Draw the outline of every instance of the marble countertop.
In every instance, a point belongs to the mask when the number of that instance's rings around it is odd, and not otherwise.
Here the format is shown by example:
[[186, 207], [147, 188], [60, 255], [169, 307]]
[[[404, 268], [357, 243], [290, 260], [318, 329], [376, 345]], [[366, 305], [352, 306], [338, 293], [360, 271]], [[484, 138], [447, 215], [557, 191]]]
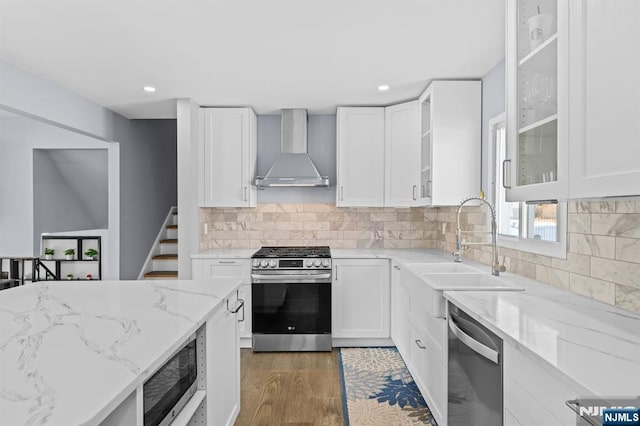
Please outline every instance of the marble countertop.
[[240, 284], [239, 279], [218, 279], [205, 281], [123, 281], [34, 283], [0, 292], [0, 423], [14, 425], [22, 424], [67, 425], [98, 424], [155, 371], [193, 333], [199, 328]]
[[559, 372], [565, 376], [561, 378], [574, 388], [582, 391], [583, 395], [575, 396], [640, 396], [640, 316], [609, 305], [542, 284], [532, 280], [507, 273], [502, 278], [524, 288], [524, 292], [452, 291], [444, 293], [445, 297], [502, 338], [530, 359], [557, 377]]
[[200, 259], [223, 258], [231, 258], [248, 259], [259, 249], [235, 249], [230, 248], [226, 249], [211, 249], [190, 255], [192, 259]]

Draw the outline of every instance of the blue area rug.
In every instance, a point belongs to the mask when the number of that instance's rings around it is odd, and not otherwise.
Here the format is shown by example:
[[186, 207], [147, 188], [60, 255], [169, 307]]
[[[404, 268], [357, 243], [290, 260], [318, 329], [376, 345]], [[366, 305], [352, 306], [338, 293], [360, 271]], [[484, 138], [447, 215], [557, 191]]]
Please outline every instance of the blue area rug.
[[341, 348], [339, 352], [339, 359], [341, 378], [343, 402], [344, 423], [348, 426], [373, 425], [437, 425], [429, 409], [418, 388], [410, 374], [401, 356], [395, 347], [375, 347], [373, 348]]

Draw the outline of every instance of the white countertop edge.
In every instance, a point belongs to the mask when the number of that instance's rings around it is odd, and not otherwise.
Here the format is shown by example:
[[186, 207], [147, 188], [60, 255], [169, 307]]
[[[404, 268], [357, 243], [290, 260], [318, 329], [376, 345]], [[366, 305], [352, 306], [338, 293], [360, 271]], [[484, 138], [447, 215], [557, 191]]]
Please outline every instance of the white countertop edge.
[[[149, 367], [142, 371], [114, 398], [103, 407], [91, 418], [81, 423], [81, 425], [93, 425], [98, 424], [103, 421], [130, 395], [160, 368], [169, 358], [173, 354], [216, 312], [223, 307], [223, 301], [241, 287], [242, 283], [238, 279], [238, 284], [216, 303], [200, 320], [195, 323], [181, 336], [160, 355]], [[166, 284], [164, 281], [158, 281], [162, 284]]]
[[258, 250], [256, 249], [209, 249], [209, 250], [198, 252], [200, 253], [195, 253], [190, 256], [191, 259], [210, 259], [225, 258], [246, 259], [250, 259], [253, 254]]

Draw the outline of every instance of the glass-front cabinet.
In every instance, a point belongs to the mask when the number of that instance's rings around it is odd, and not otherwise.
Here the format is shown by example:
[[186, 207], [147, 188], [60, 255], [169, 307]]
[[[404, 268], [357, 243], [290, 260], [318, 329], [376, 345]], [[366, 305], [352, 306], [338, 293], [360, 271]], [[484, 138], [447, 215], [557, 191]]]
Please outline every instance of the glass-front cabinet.
[[506, 188], [508, 201], [554, 200], [565, 199], [567, 195], [567, 154], [568, 150], [567, 123], [568, 8], [567, 0], [517, 0], [508, 2], [507, 73], [507, 131], [508, 147], [507, 158], [502, 165], [504, 171], [502, 185]]
[[421, 160], [420, 195], [424, 205], [431, 205], [432, 189], [432, 160], [431, 156], [432, 152], [431, 143], [432, 145], [431, 118], [431, 100], [432, 94], [431, 90], [427, 90], [420, 102], [421, 122]]

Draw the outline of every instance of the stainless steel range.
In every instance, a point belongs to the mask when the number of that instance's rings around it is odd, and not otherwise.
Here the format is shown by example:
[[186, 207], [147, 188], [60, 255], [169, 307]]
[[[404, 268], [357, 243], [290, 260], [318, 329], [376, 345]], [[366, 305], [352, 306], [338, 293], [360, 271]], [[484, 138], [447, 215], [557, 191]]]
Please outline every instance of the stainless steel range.
[[253, 255], [252, 280], [252, 351], [330, 351], [332, 346], [331, 335], [331, 255], [328, 245], [318, 247], [263, 247]]

